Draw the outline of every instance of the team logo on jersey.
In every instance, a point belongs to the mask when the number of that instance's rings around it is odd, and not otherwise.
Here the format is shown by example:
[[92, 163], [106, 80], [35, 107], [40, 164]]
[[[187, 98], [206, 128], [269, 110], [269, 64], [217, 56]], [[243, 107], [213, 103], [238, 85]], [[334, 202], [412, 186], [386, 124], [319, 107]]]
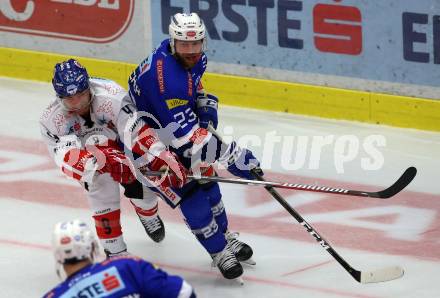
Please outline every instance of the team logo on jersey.
[[170, 110], [180, 106], [184, 106], [184, 105], [188, 104], [188, 100], [178, 99], [169, 99], [165, 101], [169, 109]]

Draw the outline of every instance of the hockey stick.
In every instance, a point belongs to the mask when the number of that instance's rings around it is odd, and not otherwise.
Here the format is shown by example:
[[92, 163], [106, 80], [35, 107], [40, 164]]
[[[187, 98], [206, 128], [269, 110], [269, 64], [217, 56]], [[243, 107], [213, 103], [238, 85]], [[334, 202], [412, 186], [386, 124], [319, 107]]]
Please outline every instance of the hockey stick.
[[[298, 212], [294, 210], [280, 194], [271, 186], [265, 186], [266, 190], [300, 223], [315, 239], [323, 248], [327, 250], [329, 254], [333, 256], [344, 269], [357, 281], [364, 284], [367, 283], [383, 282], [399, 278], [404, 275], [404, 270], [398, 266], [387, 267], [385, 268], [373, 271], [359, 271], [355, 269], [343, 259], [319, 233], [308, 223], [304, 219]], [[260, 181], [264, 181], [265, 179], [253, 171], [253, 175]]]
[[[404, 189], [414, 178], [417, 172], [415, 167], [408, 168], [394, 184], [384, 190], [376, 192], [371, 192], [356, 190], [351, 190], [324, 186], [282, 182], [264, 181], [251, 180], [213, 176], [209, 177], [201, 176], [195, 176], [189, 175], [187, 179], [196, 180], [218, 182], [249, 185], [256, 186], [260, 186], [280, 188], [295, 190], [327, 193], [345, 195], [364, 197], [370, 197], [384, 199], [392, 197]], [[161, 176], [164, 172], [144, 171], [143, 174], [147, 176]]]
[[[257, 180], [232, 179], [219, 177], [204, 177], [188, 176], [189, 180], [200, 180], [255, 185], [263, 185], [269, 193], [299, 222], [315, 239], [323, 248], [327, 250], [329, 254], [333, 256], [344, 269], [357, 281], [361, 283], [369, 283], [382, 282], [392, 280], [399, 278], [404, 275], [404, 270], [398, 266], [394, 266], [372, 271], [360, 271], [355, 269], [343, 259], [319, 233], [308, 223], [304, 219], [298, 212], [294, 210], [274, 188], [277, 186], [272, 186], [271, 182], [265, 181], [263, 177], [252, 171]], [[408, 168], [405, 172], [391, 187], [381, 192], [386, 192], [391, 193], [390, 189], [400, 182], [405, 174], [412, 175], [409, 180], [402, 188], [403, 188], [415, 177], [415, 168]], [[146, 176], [160, 176], [164, 174], [164, 172], [156, 171], [142, 171], [142, 174]], [[366, 192], [353, 191], [357, 196], [356, 192], [363, 193]], [[309, 191], [317, 191], [310, 189], [305, 189]], [[369, 195], [360, 195], [364, 197]], [[397, 194], [401, 189], [396, 192]], [[390, 194], [394, 195], [395, 193]]]

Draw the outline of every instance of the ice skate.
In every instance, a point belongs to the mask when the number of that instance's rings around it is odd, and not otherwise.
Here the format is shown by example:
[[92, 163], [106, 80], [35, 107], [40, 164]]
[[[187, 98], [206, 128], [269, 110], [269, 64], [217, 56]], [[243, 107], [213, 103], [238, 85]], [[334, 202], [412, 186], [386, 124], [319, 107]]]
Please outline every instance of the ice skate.
[[252, 259], [253, 251], [251, 247], [247, 244], [238, 240], [239, 233], [237, 232], [232, 233], [228, 231], [226, 231], [225, 236], [226, 239], [228, 244], [229, 249], [233, 252], [238, 261], [239, 261], [245, 264], [252, 265], [256, 265], [256, 262]]
[[213, 261], [212, 265], [218, 267], [224, 278], [229, 279], [236, 279], [238, 282], [243, 283], [241, 276], [243, 273], [243, 269], [240, 263], [236, 258], [229, 248], [227, 244], [226, 247], [221, 252], [211, 255]]
[[165, 228], [163, 222], [159, 216], [160, 215], [149, 217], [147, 217], [138, 215], [141, 222], [144, 227], [146, 232], [151, 239], [155, 242], [160, 242], [164, 239], [165, 235]]
[[131, 254], [126, 250], [126, 249], [122, 251], [114, 253], [113, 253], [106, 249], [104, 249], [105, 254], [107, 259], [110, 258], [115, 257], [126, 256]]

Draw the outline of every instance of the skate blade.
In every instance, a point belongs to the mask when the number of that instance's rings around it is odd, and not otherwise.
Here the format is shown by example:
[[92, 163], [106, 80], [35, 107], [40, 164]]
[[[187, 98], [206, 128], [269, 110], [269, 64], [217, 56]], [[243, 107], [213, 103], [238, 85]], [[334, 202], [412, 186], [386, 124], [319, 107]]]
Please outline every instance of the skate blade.
[[240, 263], [252, 266], [255, 266], [256, 264], [256, 262], [251, 258], [249, 258], [249, 259], [245, 261], [241, 261]]
[[242, 277], [240, 277], [242, 276], [238, 277], [232, 280], [242, 286], [244, 285], [244, 281]]

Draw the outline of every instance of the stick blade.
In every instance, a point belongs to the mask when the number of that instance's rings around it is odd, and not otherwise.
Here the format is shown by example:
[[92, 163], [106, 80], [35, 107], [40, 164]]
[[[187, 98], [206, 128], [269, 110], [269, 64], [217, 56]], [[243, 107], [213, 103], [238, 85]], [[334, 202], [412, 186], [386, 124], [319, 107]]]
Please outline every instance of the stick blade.
[[386, 189], [373, 194], [374, 197], [384, 198], [383, 199], [389, 198], [393, 196], [401, 191], [413, 180], [417, 173], [417, 169], [414, 167], [408, 167], [402, 175], [393, 185]]
[[404, 275], [404, 271], [401, 267], [397, 266], [393, 266], [385, 268], [376, 270], [375, 271], [361, 272], [361, 278], [360, 282], [364, 284], [368, 283], [372, 283], [383, 282], [393, 280], [401, 277]]

